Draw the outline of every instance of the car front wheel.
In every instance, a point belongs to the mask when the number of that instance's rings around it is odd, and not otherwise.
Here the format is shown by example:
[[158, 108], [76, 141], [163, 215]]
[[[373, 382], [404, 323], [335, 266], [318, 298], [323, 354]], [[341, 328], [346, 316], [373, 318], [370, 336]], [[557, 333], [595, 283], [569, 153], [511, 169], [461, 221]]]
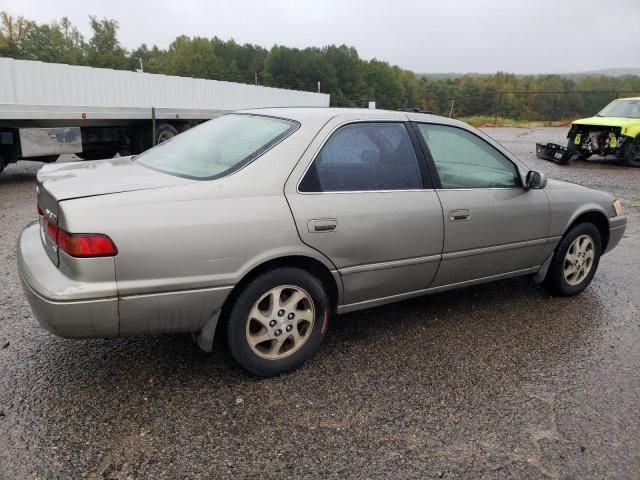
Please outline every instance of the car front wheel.
[[640, 167], [640, 138], [637, 138], [628, 145], [625, 145], [623, 156], [624, 162], [629, 166], [636, 167]]
[[297, 368], [315, 352], [323, 337], [327, 326], [330, 302], [321, 282], [306, 271], [296, 268], [282, 268], [265, 273], [251, 281], [241, 292], [235, 301], [228, 318], [227, 341], [231, 355], [238, 364], [247, 370], [259, 376], [271, 376], [280, 374]]
[[563, 296], [573, 296], [583, 291], [590, 283], [597, 269], [601, 253], [601, 235], [596, 226], [591, 223], [582, 223], [573, 227], [563, 238], [556, 249], [544, 282], [545, 287], [553, 294]]

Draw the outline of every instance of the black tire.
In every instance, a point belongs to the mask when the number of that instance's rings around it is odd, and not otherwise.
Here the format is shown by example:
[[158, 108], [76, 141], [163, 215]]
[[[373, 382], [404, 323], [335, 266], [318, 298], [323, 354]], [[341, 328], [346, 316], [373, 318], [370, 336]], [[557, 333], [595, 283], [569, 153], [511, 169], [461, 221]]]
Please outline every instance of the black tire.
[[[256, 278], [246, 285], [236, 298], [228, 315], [227, 332], [227, 343], [231, 356], [241, 367], [256, 375], [266, 377], [277, 375], [296, 369], [312, 356], [320, 344], [326, 331], [330, 307], [329, 298], [321, 282], [315, 277], [304, 270], [296, 268], [280, 268], [268, 272]], [[252, 308], [267, 292], [280, 286], [293, 286], [301, 289], [310, 296], [313, 303], [315, 313], [314, 322], [306, 339], [297, 350], [284, 358], [274, 359], [263, 358], [252, 349], [247, 338], [247, 326]]]
[[[581, 293], [590, 283], [596, 272], [601, 254], [602, 244], [601, 234], [597, 227], [591, 223], [580, 223], [571, 228], [564, 236], [556, 248], [554, 255], [548, 270], [543, 284], [552, 294], [560, 296], [572, 296]], [[583, 235], [587, 235], [592, 239], [594, 246], [593, 252], [594, 256], [589, 272], [578, 284], [572, 285], [565, 279], [564, 271], [567, 252], [574, 240]]]
[[159, 125], [156, 131], [156, 144], [162, 143], [179, 134], [176, 128], [169, 124], [164, 123]]
[[634, 167], [640, 167], [640, 138], [636, 138], [629, 147], [625, 148], [623, 159], [626, 165]]

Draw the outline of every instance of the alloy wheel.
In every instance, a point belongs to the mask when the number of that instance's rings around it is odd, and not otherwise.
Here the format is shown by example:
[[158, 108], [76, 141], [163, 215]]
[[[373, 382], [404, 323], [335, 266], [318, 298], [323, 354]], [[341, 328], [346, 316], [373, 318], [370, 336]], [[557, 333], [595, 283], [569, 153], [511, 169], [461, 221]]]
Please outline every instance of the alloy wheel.
[[315, 320], [315, 305], [310, 295], [302, 288], [290, 285], [286, 285], [273, 288], [264, 294], [253, 306], [249, 314], [246, 324], [246, 339], [252, 351], [260, 357], [271, 360], [279, 360], [289, 356], [301, 348], [310, 337]]
[[593, 239], [588, 235], [580, 235], [570, 245], [565, 256], [563, 271], [565, 280], [569, 285], [574, 286], [580, 284], [588, 275], [591, 270], [595, 256], [595, 245]]

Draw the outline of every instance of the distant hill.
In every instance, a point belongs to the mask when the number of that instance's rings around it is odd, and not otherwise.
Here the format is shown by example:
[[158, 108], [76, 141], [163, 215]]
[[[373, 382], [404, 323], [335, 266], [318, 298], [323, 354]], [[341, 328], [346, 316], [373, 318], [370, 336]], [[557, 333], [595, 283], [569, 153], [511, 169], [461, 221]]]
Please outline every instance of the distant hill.
[[563, 74], [561, 75], [570, 78], [583, 78], [589, 76], [606, 76], [613, 77], [636, 76], [640, 76], [640, 68], [614, 68], [589, 71]]
[[[640, 67], [635, 68], [614, 68], [580, 72], [559, 73], [560, 76], [573, 79], [579, 79], [591, 76], [606, 76], [613, 77], [636, 76], [640, 76]], [[470, 72], [463, 73], [455, 72], [446, 72], [442, 73], [416, 73], [417, 76], [435, 80], [455, 79], [467, 75], [476, 77], [493, 76], [493, 74]], [[516, 74], [517, 77], [522, 77], [527, 76], [524, 74]], [[535, 74], [533, 76], [548, 75], [544, 73], [539, 74]]]

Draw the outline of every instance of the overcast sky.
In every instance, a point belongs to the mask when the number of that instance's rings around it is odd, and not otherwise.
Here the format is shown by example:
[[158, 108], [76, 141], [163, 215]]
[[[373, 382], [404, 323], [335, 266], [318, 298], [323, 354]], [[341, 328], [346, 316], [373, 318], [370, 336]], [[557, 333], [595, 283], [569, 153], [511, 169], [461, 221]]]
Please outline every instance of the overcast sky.
[[41, 22], [49, 22], [67, 15], [85, 36], [89, 36], [88, 15], [117, 19], [120, 25], [120, 39], [125, 48], [132, 49], [144, 42], [165, 48], [178, 35], [232, 38], [241, 43], [253, 43], [268, 47], [278, 44], [294, 47], [321, 46], [334, 43], [355, 46], [363, 58], [379, 58], [418, 72], [474, 72], [491, 73], [499, 70], [518, 73], [552, 73], [575, 72], [608, 68], [640, 67], [640, 0], [482, 0], [313, 0], [228, 0], [0, 0], [0, 10]]

